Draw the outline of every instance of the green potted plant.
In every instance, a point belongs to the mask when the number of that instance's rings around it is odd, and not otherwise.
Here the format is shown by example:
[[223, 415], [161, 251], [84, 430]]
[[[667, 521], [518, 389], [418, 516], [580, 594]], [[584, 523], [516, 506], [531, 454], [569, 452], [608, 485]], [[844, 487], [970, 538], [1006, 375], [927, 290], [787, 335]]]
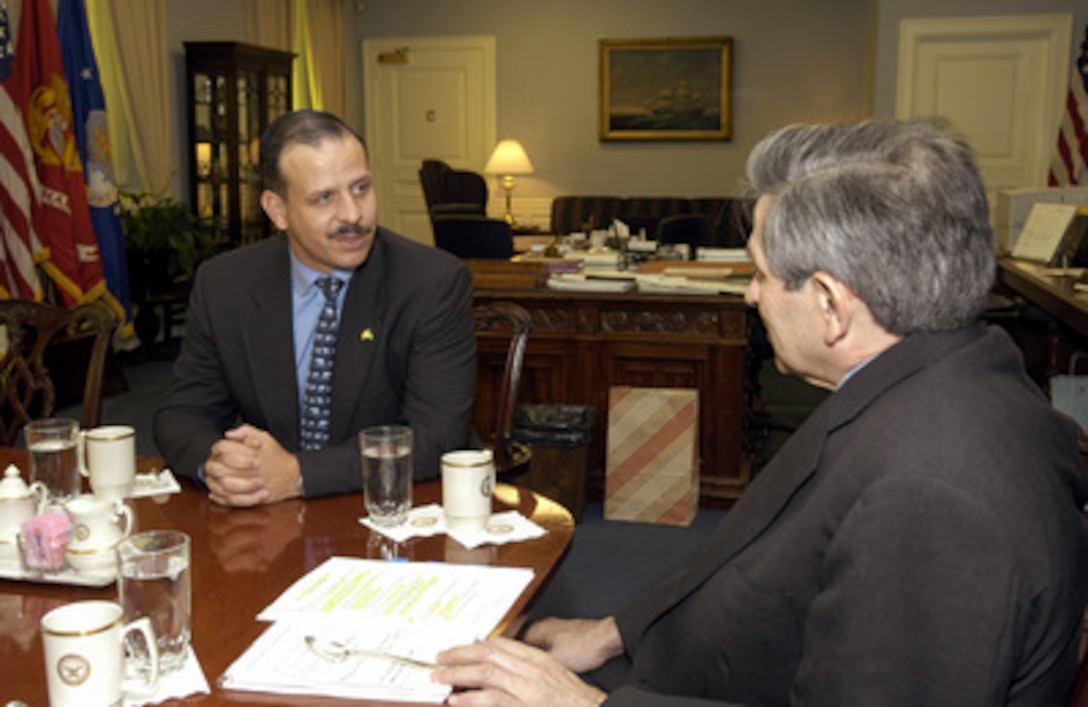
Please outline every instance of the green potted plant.
[[198, 263], [215, 252], [217, 244], [212, 234], [186, 205], [169, 198], [160, 198], [151, 194], [122, 192], [119, 200], [130, 275], [130, 288], [135, 296], [169, 289], [179, 282], [191, 277]]

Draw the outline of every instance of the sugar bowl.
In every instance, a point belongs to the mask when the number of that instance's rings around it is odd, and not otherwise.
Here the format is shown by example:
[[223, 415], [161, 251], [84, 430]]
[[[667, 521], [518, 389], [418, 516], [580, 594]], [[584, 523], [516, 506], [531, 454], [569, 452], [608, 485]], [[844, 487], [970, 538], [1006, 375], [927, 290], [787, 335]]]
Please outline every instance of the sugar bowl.
[[13, 560], [18, 558], [17, 537], [23, 523], [37, 515], [41, 510], [46, 498], [46, 489], [41, 483], [36, 482], [28, 486], [24, 481], [18, 469], [13, 465], [8, 465], [0, 482], [0, 560]]

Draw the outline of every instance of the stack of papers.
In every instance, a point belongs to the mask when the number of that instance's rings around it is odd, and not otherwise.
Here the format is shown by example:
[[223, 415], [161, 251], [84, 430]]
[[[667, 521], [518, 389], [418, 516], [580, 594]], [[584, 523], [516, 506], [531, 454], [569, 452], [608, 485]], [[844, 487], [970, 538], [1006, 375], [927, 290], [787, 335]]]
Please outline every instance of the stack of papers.
[[729, 294], [744, 295], [748, 285], [748, 280], [707, 279], [664, 275], [640, 275], [638, 279], [638, 288], [641, 292], [663, 294]]
[[550, 277], [547, 282], [548, 288], [560, 291], [591, 292], [621, 292], [632, 291], [635, 287], [635, 283], [628, 279], [609, 279], [594, 277], [588, 277], [584, 274], [565, 274]]
[[587, 251], [586, 252], [570, 253], [569, 256], [582, 261], [585, 267], [607, 267], [614, 270], [619, 268], [620, 260], [620, 254], [615, 251], [603, 251], [599, 252]]
[[698, 247], [696, 250], [696, 258], [698, 261], [719, 262], [750, 262], [751, 258], [746, 248], [730, 248]]
[[218, 682], [223, 689], [378, 700], [442, 703], [451, 691], [449, 687], [430, 682], [430, 670], [379, 657], [352, 654], [339, 660], [314, 652], [306, 642], [309, 635], [327, 645], [340, 644], [347, 648], [383, 652], [432, 664], [440, 651], [488, 637], [533, 578], [532, 569], [434, 563], [404, 563], [334, 556], [293, 584], [256, 618], [274, 623], [229, 667]]

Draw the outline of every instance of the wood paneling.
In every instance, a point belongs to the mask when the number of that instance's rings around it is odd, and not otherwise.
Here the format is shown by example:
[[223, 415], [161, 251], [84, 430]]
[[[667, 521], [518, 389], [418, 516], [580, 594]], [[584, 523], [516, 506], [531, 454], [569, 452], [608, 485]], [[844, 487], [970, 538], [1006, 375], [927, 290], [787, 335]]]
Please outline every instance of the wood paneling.
[[[701, 495], [705, 506], [729, 506], [743, 491], [749, 481], [747, 466], [743, 463], [747, 399], [745, 381], [747, 354], [747, 308], [740, 297], [691, 295], [594, 294], [528, 290], [477, 289], [476, 302], [503, 300], [515, 302], [530, 311], [533, 321], [523, 375], [520, 403], [566, 403], [592, 405], [599, 410], [598, 425], [590, 452], [589, 491], [591, 498], [601, 499], [604, 487], [608, 389], [612, 386], [695, 388], [700, 393], [699, 436]], [[493, 382], [505, 341], [484, 335], [479, 338], [480, 371], [476, 424], [492, 416]]]

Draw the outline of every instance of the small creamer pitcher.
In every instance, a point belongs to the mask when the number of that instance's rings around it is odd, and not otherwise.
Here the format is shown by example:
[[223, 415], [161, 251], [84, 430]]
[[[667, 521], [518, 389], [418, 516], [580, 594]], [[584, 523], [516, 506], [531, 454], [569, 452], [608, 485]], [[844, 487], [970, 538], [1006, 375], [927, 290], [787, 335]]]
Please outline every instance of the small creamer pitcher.
[[121, 501], [103, 499], [87, 494], [83, 494], [65, 503], [65, 509], [71, 518], [73, 526], [69, 549], [89, 551], [111, 550], [125, 537], [130, 533], [132, 517], [130, 509]]

